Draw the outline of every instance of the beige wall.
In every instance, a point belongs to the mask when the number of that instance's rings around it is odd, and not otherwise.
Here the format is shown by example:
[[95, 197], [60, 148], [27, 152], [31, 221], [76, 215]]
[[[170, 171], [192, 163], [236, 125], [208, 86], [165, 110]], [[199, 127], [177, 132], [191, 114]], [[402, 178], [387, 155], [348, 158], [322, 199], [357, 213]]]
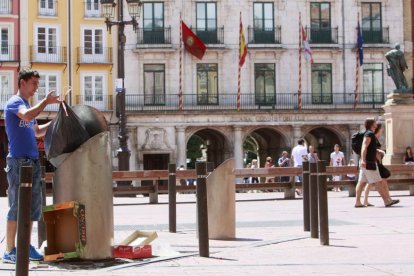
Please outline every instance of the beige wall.
[[409, 86], [412, 86], [413, 82], [413, 48], [412, 27], [413, 29], [412, 17], [411, 0], [404, 0], [403, 18], [404, 22], [404, 47], [405, 55], [408, 65], [409, 69], [407, 70], [405, 75], [409, 84]]

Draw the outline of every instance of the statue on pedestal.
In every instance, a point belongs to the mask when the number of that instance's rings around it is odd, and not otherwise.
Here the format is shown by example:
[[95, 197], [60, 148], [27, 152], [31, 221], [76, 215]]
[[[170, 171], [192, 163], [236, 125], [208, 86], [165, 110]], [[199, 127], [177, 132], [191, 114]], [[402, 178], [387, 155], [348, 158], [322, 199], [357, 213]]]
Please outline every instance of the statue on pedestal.
[[387, 70], [388, 75], [392, 78], [396, 86], [396, 90], [393, 92], [402, 93], [406, 93], [410, 92], [408, 86], [407, 81], [403, 73], [408, 67], [405, 59], [404, 54], [400, 49], [400, 45], [396, 42], [395, 48], [386, 53], [385, 56], [389, 63]]

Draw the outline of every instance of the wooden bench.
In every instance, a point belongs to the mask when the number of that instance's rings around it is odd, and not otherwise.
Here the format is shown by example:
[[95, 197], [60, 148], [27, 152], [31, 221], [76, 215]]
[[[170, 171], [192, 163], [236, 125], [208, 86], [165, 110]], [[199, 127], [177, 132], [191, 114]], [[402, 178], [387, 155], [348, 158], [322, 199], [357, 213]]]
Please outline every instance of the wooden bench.
[[[284, 198], [294, 198], [295, 189], [301, 187], [302, 183], [295, 180], [296, 176], [302, 176], [302, 168], [298, 168], [290, 167], [286, 168], [274, 167], [276, 168], [234, 169], [233, 172], [238, 180], [236, 184], [236, 191], [242, 191], [259, 190], [263, 191], [274, 190], [283, 190], [285, 194]], [[113, 171], [112, 175], [113, 181], [135, 181], [148, 180], [153, 181], [152, 185], [136, 187], [134, 186], [122, 186], [113, 188], [114, 195], [127, 195], [148, 194], [150, 198], [150, 203], [158, 203], [158, 193], [168, 193], [168, 187], [165, 185], [159, 185], [159, 180], [168, 180], [169, 174], [168, 170], [142, 170], [140, 171]], [[410, 195], [414, 195], [414, 165], [387, 165], [386, 167], [391, 171], [392, 175], [388, 181], [389, 187], [410, 188]], [[338, 175], [355, 174], [357, 180], [359, 171], [358, 166], [345, 166], [341, 167], [326, 167], [326, 175]], [[250, 183], [241, 183], [240, 180], [246, 177], [250, 177], [277, 178], [275, 177], [290, 176], [290, 182]], [[338, 187], [348, 187], [350, 196], [355, 196], [356, 180], [331, 181], [326, 182], [329, 188]], [[195, 170], [178, 170], [175, 175], [177, 181], [197, 178]], [[176, 192], [195, 192], [196, 186], [184, 186], [176, 185]], [[52, 183], [53, 177], [53, 173], [45, 173], [45, 183]], [[52, 191], [48, 188], [48, 195]]]

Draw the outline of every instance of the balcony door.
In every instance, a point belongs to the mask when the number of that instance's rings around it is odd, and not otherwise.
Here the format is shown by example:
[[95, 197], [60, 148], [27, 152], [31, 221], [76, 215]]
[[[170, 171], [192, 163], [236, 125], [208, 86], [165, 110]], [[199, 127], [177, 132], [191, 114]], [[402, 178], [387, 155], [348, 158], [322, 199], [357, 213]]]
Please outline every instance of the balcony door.
[[271, 105], [275, 104], [275, 64], [255, 64], [255, 103], [258, 105]]
[[312, 104], [332, 104], [332, 64], [312, 64], [312, 76], [311, 74], [312, 82]]
[[197, 64], [197, 104], [202, 105], [218, 105], [218, 64]]
[[312, 43], [331, 43], [332, 39], [331, 32], [331, 24], [330, 7], [330, 3], [311, 3], [311, 12], [310, 14], [311, 18], [310, 39]]
[[254, 39], [255, 43], [275, 43], [274, 16], [273, 10], [274, 4], [267, 2], [263, 3], [255, 2], [253, 7], [254, 11], [253, 17], [254, 23], [253, 21], [254, 29]]
[[165, 105], [165, 64], [144, 64], [144, 105]]
[[164, 3], [155, 2], [144, 3], [143, 16], [143, 30], [144, 44], [162, 44], [165, 42], [164, 29]]
[[10, 46], [10, 41], [9, 28], [7, 27], [0, 27], [1, 36], [0, 47], [0, 61], [7, 61], [12, 60], [12, 54], [10, 51], [12, 50]]
[[104, 97], [104, 91], [105, 79], [103, 75], [99, 74], [87, 74], [89, 75], [84, 75], [82, 79], [83, 83], [82, 84], [84, 101], [81, 104], [89, 105], [96, 108], [100, 110], [106, 110], [106, 101], [107, 97]]
[[383, 64], [380, 63], [376, 64], [365, 63], [363, 67], [363, 90], [361, 102], [366, 103], [383, 103], [384, 98], [383, 91]]
[[103, 29], [99, 28], [92, 28], [88, 29], [83, 29], [83, 50], [82, 62], [104, 62], [105, 60], [103, 42], [104, 41], [103, 36]]
[[37, 32], [36, 36], [37, 44], [36, 61], [42, 61], [42, 62], [54, 60], [54, 61], [59, 60], [60, 54], [60, 50], [58, 46], [58, 31], [56, 27], [43, 26], [37, 28]]
[[196, 21], [196, 31], [197, 35], [204, 43], [209, 44], [216, 44], [218, 40], [217, 39], [217, 29], [216, 2], [197, 2], [196, 11], [197, 18]]
[[383, 41], [382, 24], [381, 3], [361, 3], [362, 11], [362, 32], [363, 38], [365, 43], [382, 43]]
[[[38, 93], [35, 94], [36, 99], [35, 97], [37, 103], [44, 99], [48, 93], [52, 90], [54, 90], [57, 95], [61, 93], [60, 92], [58, 85], [58, 74], [56, 73], [41, 73], [40, 76], [39, 80]], [[47, 111], [51, 111], [56, 109], [56, 105], [54, 108], [53, 105], [49, 105], [44, 109]]]

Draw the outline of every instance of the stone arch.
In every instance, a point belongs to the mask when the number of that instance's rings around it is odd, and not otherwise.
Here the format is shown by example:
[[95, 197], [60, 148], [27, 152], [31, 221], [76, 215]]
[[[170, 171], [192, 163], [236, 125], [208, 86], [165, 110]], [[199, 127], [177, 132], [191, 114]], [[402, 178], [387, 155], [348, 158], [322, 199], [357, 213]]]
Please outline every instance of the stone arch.
[[[316, 126], [309, 130], [304, 137], [308, 145], [312, 145], [315, 149], [318, 154], [320, 159], [328, 161], [330, 160], [330, 154], [333, 150], [335, 144], [339, 144], [341, 148], [340, 150], [346, 154], [348, 149], [347, 140], [342, 133], [338, 130], [332, 127], [324, 126]], [[347, 157], [346, 160], [350, 160]]]
[[199, 159], [201, 160], [213, 163], [214, 167], [215, 168], [227, 159], [231, 157], [233, 152], [232, 145], [228, 137], [228, 134], [226, 134], [221, 130], [209, 127], [210, 128], [200, 128], [194, 129], [187, 137], [186, 142], [187, 154], [188, 152], [190, 139], [196, 137], [200, 144], [200, 147], [203, 158]]
[[283, 150], [290, 150], [290, 146], [289, 140], [283, 132], [277, 128], [271, 127], [257, 127], [252, 129], [246, 134], [244, 138], [245, 143], [247, 139], [251, 139], [256, 142], [257, 148], [257, 158], [259, 162], [260, 167], [264, 167], [265, 163], [266, 157], [269, 156], [273, 159], [273, 163], [276, 164], [279, 157], [280, 157]]

